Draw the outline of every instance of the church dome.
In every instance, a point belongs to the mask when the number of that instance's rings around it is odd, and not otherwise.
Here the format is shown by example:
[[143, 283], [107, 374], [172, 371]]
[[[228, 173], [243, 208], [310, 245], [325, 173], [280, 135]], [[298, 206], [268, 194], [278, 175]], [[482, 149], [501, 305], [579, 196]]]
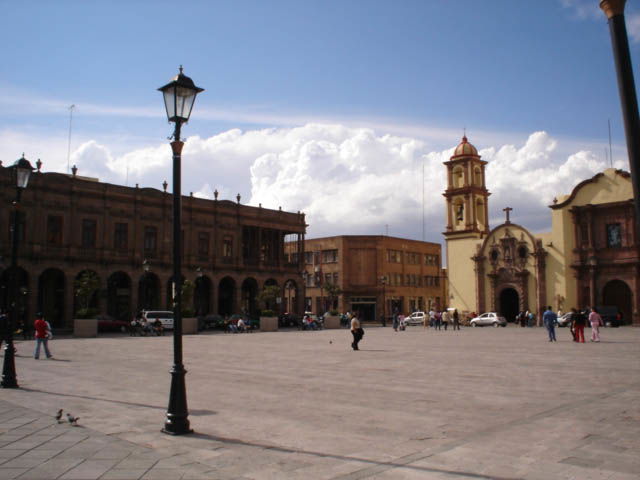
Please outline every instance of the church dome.
[[461, 156], [478, 156], [477, 149], [473, 145], [468, 142], [466, 135], [462, 137], [461, 142], [456, 148], [453, 155], [454, 157]]

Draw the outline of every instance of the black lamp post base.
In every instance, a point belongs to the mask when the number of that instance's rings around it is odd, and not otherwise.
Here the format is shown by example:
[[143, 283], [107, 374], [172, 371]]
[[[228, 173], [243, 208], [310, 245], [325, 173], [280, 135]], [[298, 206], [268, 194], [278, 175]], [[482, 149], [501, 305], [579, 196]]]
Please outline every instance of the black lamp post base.
[[16, 375], [15, 368], [15, 360], [14, 347], [12, 342], [7, 342], [5, 346], [2, 380], [0, 382], [0, 388], [19, 388]]
[[188, 419], [188, 413], [186, 397], [186, 386], [185, 379], [186, 371], [182, 365], [174, 365], [170, 373], [172, 377], [169, 403], [166, 420], [164, 427], [161, 432], [172, 435], [181, 435], [193, 433], [193, 429], [190, 428], [190, 423]]

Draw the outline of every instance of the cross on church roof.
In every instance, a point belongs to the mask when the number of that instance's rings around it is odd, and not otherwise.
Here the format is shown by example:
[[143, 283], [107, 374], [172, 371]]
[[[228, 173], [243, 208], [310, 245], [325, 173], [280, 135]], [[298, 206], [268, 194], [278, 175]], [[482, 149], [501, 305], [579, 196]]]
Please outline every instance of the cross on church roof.
[[506, 212], [506, 224], [510, 224], [510, 212], [514, 209], [510, 207], [507, 207], [502, 210], [505, 212]]

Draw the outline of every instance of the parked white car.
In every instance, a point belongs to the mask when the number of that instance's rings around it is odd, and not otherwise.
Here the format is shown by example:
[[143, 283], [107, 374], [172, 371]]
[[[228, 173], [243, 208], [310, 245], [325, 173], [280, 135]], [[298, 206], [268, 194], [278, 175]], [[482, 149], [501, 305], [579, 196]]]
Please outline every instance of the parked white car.
[[151, 324], [157, 319], [161, 320], [164, 330], [173, 330], [174, 324], [174, 316], [172, 311], [143, 311], [142, 315], [149, 324]]
[[405, 324], [408, 325], [423, 325], [424, 321], [427, 316], [425, 312], [417, 311], [419, 312], [414, 312], [410, 315], [406, 317], [405, 318]]
[[506, 319], [494, 312], [488, 312], [474, 318], [470, 321], [470, 325], [474, 327], [481, 326], [489, 326], [491, 325], [495, 327], [501, 326], [506, 327], [507, 323]]

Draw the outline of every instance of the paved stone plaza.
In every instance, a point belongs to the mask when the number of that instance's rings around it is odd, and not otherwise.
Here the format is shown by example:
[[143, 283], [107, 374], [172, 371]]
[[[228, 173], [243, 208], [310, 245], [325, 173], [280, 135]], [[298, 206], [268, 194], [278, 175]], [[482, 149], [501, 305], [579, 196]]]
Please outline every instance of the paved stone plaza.
[[[417, 327], [396, 334], [391, 328], [368, 328], [359, 353], [350, 350], [350, 333], [344, 330], [184, 336], [190, 420], [196, 434], [175, 438], [161, 433], [167, 405], [172, 355], [172, 338], [114, 336], [95, 339], [55, 338], [51, 345], [55, 360], [32, 359], [33, 342], [18, 342], [17, 372], [21, 390], [0, 390], [0, 478], [47, 479], [382, 479], [638, 479], [640, 468], [640, 328], [604, 329], [601, 344], [574, 344], [567, 329], [558, 329], [558, 343], [548, 343], [544, 329], [522, 329], [511, 325], [507, 328], [483, 328], [436, 332]], [[59, 407], [80, 417], [80, 427], [57, 423], [53, 417]]]

